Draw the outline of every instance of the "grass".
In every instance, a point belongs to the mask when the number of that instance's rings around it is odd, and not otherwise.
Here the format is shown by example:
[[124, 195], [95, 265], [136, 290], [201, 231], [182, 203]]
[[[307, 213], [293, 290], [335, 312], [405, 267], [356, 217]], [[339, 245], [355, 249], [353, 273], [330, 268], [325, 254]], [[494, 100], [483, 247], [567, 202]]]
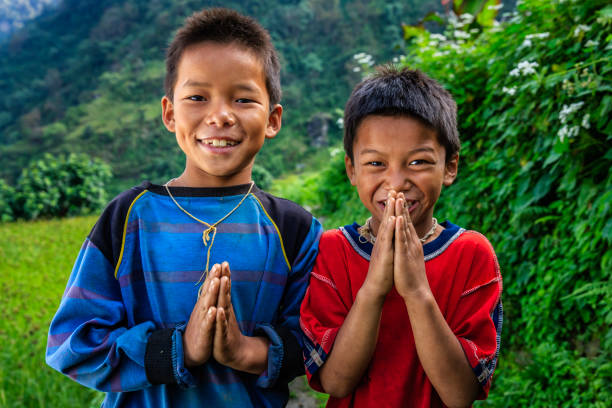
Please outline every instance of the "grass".
[[[28, 222], [0, 223], [0, 308], [2, 315], [0, 322], [0, 407], [6, 408], [11, 407], [100, 407], [104, 394], [81, 386], [48, 366], [45, 362], [45, 351], [49, 324], [58, 307], [74, 262], [84, 239], [96, 221], [96, 216], [69, 218]], [[322, 408], [327, 398], [325, 394], [316, 393], [304, 385], [304, 392], [310, 393]], [[305, 377], [296, 380], [305, 382]]]
[[95, 222], [96, 217], [78, 217], [69, 219], [28, 222], [0, 223], [0, 309], [2, 313], [0, 324], [0, 407], [83, 407], [100, 405], [102, 394], [79, 385], [46, 365], [45, 360], [45, 349], [49, 324], [58, 306], [73, 264], [84, 239]]

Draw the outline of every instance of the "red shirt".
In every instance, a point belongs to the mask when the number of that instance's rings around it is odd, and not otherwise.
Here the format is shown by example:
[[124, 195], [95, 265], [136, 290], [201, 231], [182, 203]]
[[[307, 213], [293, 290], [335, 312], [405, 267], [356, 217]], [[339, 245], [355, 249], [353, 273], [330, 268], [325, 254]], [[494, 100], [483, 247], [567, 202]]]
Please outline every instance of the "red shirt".
[[[502, 283], [499, 267], [493, 248], [485, 237], [477, 232], [464, 230], [448, 222], [444, 222], [445, 230], [433, 241], [424, 245], [425, 265], [429, 284], [438, 305], [450, 328], [457, 337], [482, 388], [479, 399], [486, 398], [499, 351], [502, 317], [501, 293]], [[367, 274], [372, 244], [359, 242], [358, 224], [325, 232], [320, 241], [319, 253], [301, 309], [300, 323], [305, 336], [305, 361], [309, 383], [314, 389], [322, 391], [317, 371], [332, 351], [335, 337], [350, 309]], [[444, 405], [427, 377], [418, 357], [411, 326], [404, 301], [394, 288], [386, 297], [383, 307], [377, 345], [367, 370], [353, 394], [341, 399], [330, 397], [327, 407], [443, 407]]]

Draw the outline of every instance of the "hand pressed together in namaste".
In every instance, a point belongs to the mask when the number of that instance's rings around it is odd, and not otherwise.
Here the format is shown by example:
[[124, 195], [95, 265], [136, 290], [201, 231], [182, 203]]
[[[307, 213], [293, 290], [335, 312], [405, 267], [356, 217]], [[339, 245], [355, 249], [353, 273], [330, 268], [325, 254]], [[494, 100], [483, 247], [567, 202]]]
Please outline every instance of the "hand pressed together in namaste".
[[262, 372], [265, 367], [269, 342], [266, 337], [252, 337], [243, 335], [238, 326], [231, 300], [231, 277], [229, 265], [226, 261], [221, 264], [214, 264], [204, 281], [201, 294], [193, 309], [183, 337], [184, 360], [187, 367], [193, 367], [206, 363], [211, 357], [219, 363], [235, 369], [256, 374]]

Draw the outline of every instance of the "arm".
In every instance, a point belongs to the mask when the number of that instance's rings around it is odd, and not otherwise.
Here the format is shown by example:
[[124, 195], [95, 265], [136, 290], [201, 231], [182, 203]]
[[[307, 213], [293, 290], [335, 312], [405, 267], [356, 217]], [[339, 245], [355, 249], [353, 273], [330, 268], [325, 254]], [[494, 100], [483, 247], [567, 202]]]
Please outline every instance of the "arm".
[[70, 277], [59, 308], [50, 325], [46, 356], [46, 361], [50, 366], [86, 386], [102, 391], [129, 391], [141, 389], [151, 385], [145, 367], [145, 358], [148, 342], [153, 333], [160, 333], [153, 322], [144, 322], [128, 328], [125, 307], [122, 300], [119, 283], [114, 277], [114, 270], [106, 258], [88, 238], [81, 250]]
[[385, 298], [393, 285], [393, 240], [395, 217], [391, 215], [394, 207], [394, 198], [390, 197], [387, 203], [383, 220], [379, 228], [377, 239], [373, 249], [370, 265], [366, 279], [359, 291], [353, 304], [337, 335], [332, 350], [328, 358], [319, 371], [320, 380], [323, 390], [333, 396], [339, 398], [346, 396], [354, 390], [362, 377], [372, 357], [376, 346], [382, 309]]
[[402, 196], [397, 199], [396, 214], [398, 215], [395, 225], [395, 252], [394, 275], [396, 288], [405, 301], [413, 332], [418, 355], [427, 376], [445, 404], [451, 407], [470, 406], [476, 398], [479, 390], [477, 380], [458, 340], [441, 313], [428, 284], [423, 257], [422, 245], [412, 224]]

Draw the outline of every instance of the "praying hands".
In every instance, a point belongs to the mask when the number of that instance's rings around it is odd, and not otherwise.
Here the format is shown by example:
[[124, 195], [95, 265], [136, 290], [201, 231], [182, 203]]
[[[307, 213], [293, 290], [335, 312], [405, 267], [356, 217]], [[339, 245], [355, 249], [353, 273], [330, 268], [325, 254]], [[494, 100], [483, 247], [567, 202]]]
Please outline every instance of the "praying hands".
[[229, 265], [226, 261], [221, 264], [214, 264], [204, 282], [201, 290], [201, 294], [193, 309], [183, 337], [183, 343], [185, 364], [188, 368], [206, 363], [212, 357], [219, 363], [240, 371], [258, 374], [264, 371], [267, 361], [268, 340], [264, 337], [252, 337], [243, 335], [239, 328], [231, 301], [231, 275]]

